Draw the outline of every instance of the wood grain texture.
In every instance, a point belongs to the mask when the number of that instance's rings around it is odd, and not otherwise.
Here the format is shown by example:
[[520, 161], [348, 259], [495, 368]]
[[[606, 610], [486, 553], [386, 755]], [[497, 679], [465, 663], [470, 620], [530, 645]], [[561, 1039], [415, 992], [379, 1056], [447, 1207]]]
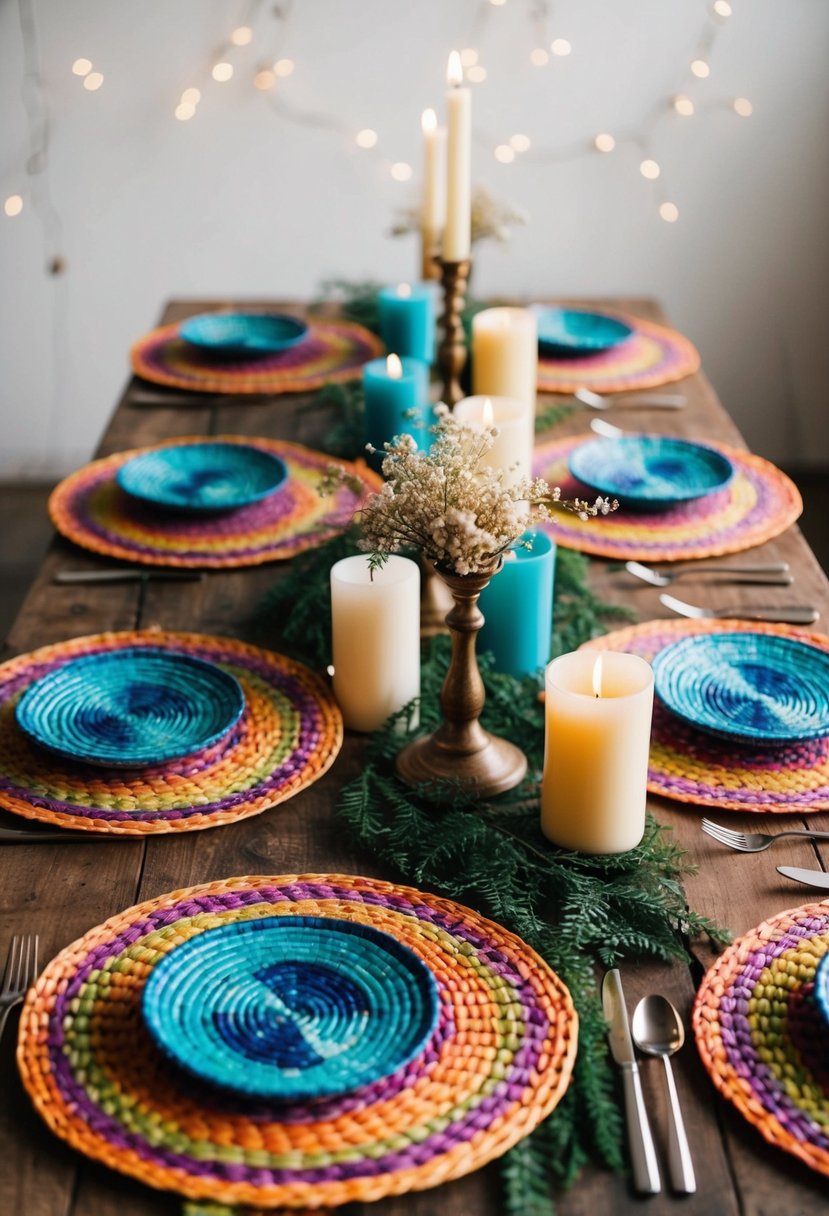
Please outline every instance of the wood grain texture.
[[[388, 878], [369, 857], [353, 852], [331, 815], [340, 787], [360, 771], [365, 741], [352, 734], [326, 778], [279, 807], [233, 826], [144, 841], [18, 846], [0, 851], [0, 949], [17, 929], [40, 931], [45, 959], [93, 925], [133, 903], [184, 886], [235, 875], [342, 871]], [[270, 586], [286, 572], [280, 563], [250, 570], [211, 571], [203, 582], [55, 588], [50, 580], [60, 568], [95, 568], [114, 564], [55, 540], [9, 637], [5, 657], [54, 641], [100, 630], [154, 626], [246, 637], [250, 617]], [[690, 1041], [674, 1061], [700, 1188], [695, 1196], [677, 1200], [667, 1192], [646, 1202], [649, 1216], [682, 1211], [687, 1216], [815, 1212], [829, 1187], [826, 1181], [771, 1147], [717, 1096]], [[0, 1049], [0, 1211], [43, 1216], [169, 1216], [180, 1210], [179, 1202], [82, 1160], [50, 1135], [32, 1112], [13, 1070], [11, 1033]], [[780, 909], [807, 902], [810, 893], [778, 877], [775, 864], [829, 865], [829, 851], [801, 841], [783, 841], [771, 852], [748, 857], [729, 852], [701, 833], [697, 809], [654, 799], [650, 809], [673, 833], [700, 870], [686, 882], [692, 907], [741, 934]], [[131, 380], [100, 443], [99, 455], [185, 435], [225, 433], [291, 439], [313, 446], [325, 419], [300, 409], [304, 397], [276, 397], [269, 401], [187, 402], [176, 408], [174, 391], [148, 403], [154, 387]], [[677, 386], [689, 397], [686, 411], [660, 415], [627, 407], [606, 414], [620, 425], [745, 446], [703, 375], [697, 374]], [[501, 1210], [496, 1170], [491, 1167], [438, 1190], [347, 1209], [382, 1216], [495, 1216]], [[661, 991], [677, 1004], [687, 1028], [696, 982], [716, 956], [710, 942], [693, 942], [694, 967], [626, 963], [623, 972], [629, 1008], [647, 991]], [[560, 1216], [642, 1212], [646, 1203], [632, 1194], [626, 1179], [588, 1169], [572, 1192], [557, 1199]], [[760, 548], [751, 557], [788, 560], [795, 571], [797, 600], [817, 603], [829, 622], [829, 585], [796, 527]], [[591, 585], [605, 598], [631, 605], [640, 620], [668, 616], [656, 592], [600, 559], [591, 563]], [[664, 1162], [665, 1097], [660, 1063], [642, 1061], [643, 1083]], [[208, 301], [175, 301], [165, 308], [163, 324], [217, 305]], [[620, 299], [613, 306], [655, 320], [664, 319], [655, 303], [643, 299]], [[684, 599], [713, 604], [713, 587], [690, 577], [681, 584]], [[586, 433], [594, 413], [584, 408], [556, 429], [556, 435]], [[717, 604], [746, 604], [757, 589], [716, 588]], [[760, 817], [722, 814], [732, 827], [757, 827]], [[795, 815], [762, 823], [771, 832], [800, 821]], [[829, 830], [829, 813], [809, 816], [809, 825]], [[788, 598], [787, 589], [770, 589], [768, 594]]]

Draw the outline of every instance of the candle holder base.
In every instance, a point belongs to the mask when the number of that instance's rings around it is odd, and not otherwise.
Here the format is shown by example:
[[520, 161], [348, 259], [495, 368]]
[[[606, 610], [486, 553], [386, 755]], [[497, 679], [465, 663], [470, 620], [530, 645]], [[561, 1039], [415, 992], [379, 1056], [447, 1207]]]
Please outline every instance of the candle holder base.
[[527, 761], [523, 752], [508, 741], [481, 731], [484, 745], [472, 752], [462, 752], [445, 744], [441, 739], [439, 729], [431, 735], [416, 739], [397, 756], [395, 764], [398, 776], [407, 784], [416, 785], [437, 782], [447, 782], [447, 796], [459, 786], [485, 799], [507, 791], [519, 784], [526, 774]]

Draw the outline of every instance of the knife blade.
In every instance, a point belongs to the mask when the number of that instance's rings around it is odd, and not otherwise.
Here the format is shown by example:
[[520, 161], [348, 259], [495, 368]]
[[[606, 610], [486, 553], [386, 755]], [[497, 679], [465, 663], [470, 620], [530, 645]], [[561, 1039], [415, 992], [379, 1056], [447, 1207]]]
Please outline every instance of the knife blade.
[[604, 1015], [609, 1025], [608, 1038], [611, 1053], [621, 1071], [624, 1093], [626, 1121], [634, 1185], [638, 1192], [646, 1194], [660, 1193], [661, 1185], [654, 1144], [644, 1102], [638, 1067], [631, 1037], [620, 973], [616, 968], [605, 973], [601, 992]]
[[823, 870], [784, 866], [778, 866], [777, 870], [781, 875], [794, 881], [818, 888], [829, 889], [829, 874]]
[[74, 570], [58, 572], [53, 579], [53, 583], [65, 585], [74, 584], [115, 583], [138, 581], [201, 581], [204, 577], [203, 572], [188, 570], [168, 570], [160, 571], [125, 568], [114, 570]]

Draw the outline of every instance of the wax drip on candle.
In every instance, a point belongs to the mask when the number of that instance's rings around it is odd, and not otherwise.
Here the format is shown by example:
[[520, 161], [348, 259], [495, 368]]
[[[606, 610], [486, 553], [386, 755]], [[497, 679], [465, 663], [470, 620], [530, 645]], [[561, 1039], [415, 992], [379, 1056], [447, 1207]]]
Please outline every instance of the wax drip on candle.
[[592, 675], [592, 686], [595, 697], [599, 699], [602, 695], [602, 655], [599, 655], [594, 664]]
[[389, 354], [386, 360], [386, 368], [389, 378], [394, 379], [398, 379], [402, 378], [402, 364], [400, 358], [395, 354]]
[[460, 55], [455, 49], [449, 55], [447, 71], [447, 83], [454, 88], [459, 87], [463, 81], [463, 70]]
[[412, 289], [409, 283], [402, 283], [398, 285], [396, 294], [400, 298], [410, 298], [412, 293]]

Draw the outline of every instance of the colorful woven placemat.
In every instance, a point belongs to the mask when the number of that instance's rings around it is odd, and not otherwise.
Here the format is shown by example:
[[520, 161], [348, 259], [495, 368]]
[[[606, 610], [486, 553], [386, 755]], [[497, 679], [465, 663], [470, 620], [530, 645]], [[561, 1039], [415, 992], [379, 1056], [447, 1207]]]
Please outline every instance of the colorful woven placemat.
[[329, 496], [321, 496], [318, 486], [329, 465], [337, 462], [356, 476], [367, 492], [379, 489], [382, 479], [361, 462], [349, 464], [287, 441], [220, 435], [218, 441], [258, 447], [281, 458], [288, 470], [288, 480], [273, 494], [244, 508], [208, 516], [166, 510], [130, 497], [115, 482], [116, 471], [135, 455], [185, 443], [204, 443], [203, 437], [190, 437], [142, 449], [118, 453], [90, 463], [60, 482], [49, 499], [49, 513], [57, 530], [78, 545], [98, 553], [143, 564], [180, 567], [244, 567], [288, 558], [322, 543], [350, 522], [362, 496], [344, 484]]
[[360, 325], [350, 322], [313, 319], [309, 324], [309, 334], [300, 344], [276, 354], [231, 359], [225, 354], [214, 355], [180, 339], [177, 324], [156, 328], [134, 344], [131, 351], [131, 367], [136, 374], [152, 382], [185, 390], [227, 394], [275, 394], [316, 390], [328, 382], [350, 380], [359, 376], [364, 363], [384, 352], [380, 340]]
[[[795, 485], [783, 472], [759, 456], [711, 441], [708, 445], [725, 455], [735, 467], [735, 477], [724, 490], [667, 510], [646, 513], [621, 510], [601, 518], [582, 520], [576, 515], [559, 513], [541, 525], [560, 544], [587, 553], [623, 560], [664, 561], [692, 559], [738, 552], [758, 545], [779, 534], [797, 520], [802, 510], [802, 499]], [[592, 434], [540, 444], [535, 450], [532, 472], [561, 487], [563, 497], [577, 496], [592, 500], [596, 494], [571, 477], [567, 463], [570, 452], [593, 438]]]
[[[405, 887], [353, 876], [308, 875], [234, 878], [175, 892], [129, 909], [86, 934], [50, 963], [30, 992], [21, 1016], [18, 1057], [24, 1084], [49, 1127], [81, 1152], [148, 1184], [188, 1196], [264, 1208], [332, 1206], [431, 1187], [470, 1172], [513, 1146], [554, 1108], [568, 1085], [576, 1050], [577, 1018], [568, 991], [546, 964], [523, 941], [462, 905]], [[142, 988], [155, 965], [179, 943], [228, 923], [271, 916], [330, 916], [357, 921], [394, 936], [423, 960], [439, 985], [439, 1024], [424, 1050], [391, 1076], [343, 1095], [305, 1104], [278, 1105], [229, 1097], [174, 1070], [153, 1043], [139, 1013]]]
[[[73, 829], [141, 835], [199, 830], [253, 816], [289, 798], [317, 780], [332, 764], [342, 745], [342, 717], [324, 683], [313, 672], [289, 658], [230, 639], [193, 634], [148, 630], [87, 636], [38, 649], [0, 665], [0, 807], [27, 818]], [[76, 657], [144, 646], [187, 654], [221, 666], [240, 681], [246, 704], [240, 721], [220, 743], [176, 761], [138, 770], [106, 769], [64, 760], [30, 742], [16, 724], [14, 711], [17, 700], [31, 683]]]
[[781, 912], [732, 944], [707, 973], [698, 992], [693, 1013], [693, 1029], [702, 1060], [717, 1088], [770, 1143], [791, 1153], [813, 1169], [829, 1176], [829, 1032], [821, 1019], [814, 995], [814, 977], [819, 961], [829, 949], [829, 901]]
[[689, 340], [671, 328], [623, 313], [612, 313], [632, 327], [635, 332], [624, 343], [600, 353], [578, 357], [552, 358], [540, 352], [538, 368], [538, 390], [547, 393], [571, 393], [582, 387], [597, 392], [621, 392], [655, 387], [678, 380], [697, 371], [700, 365], [700, 355]]
[[[829, 738], [770, 749], [723, 739], [697, 729], [672, 714], [655, 699], [650, 755], [648, 789], [653, 793], [681, 802], [745, 812], [803, 813], [829, 809]], [[784, 625], [742, 621], [670, 619], [657, 620], [613, 632], [588, 643], [588, 647], [635, 653], [650, 661], [666, 646], [692, 634], [741, 631], [792, 638], [829, 652], [829, 636]]]

